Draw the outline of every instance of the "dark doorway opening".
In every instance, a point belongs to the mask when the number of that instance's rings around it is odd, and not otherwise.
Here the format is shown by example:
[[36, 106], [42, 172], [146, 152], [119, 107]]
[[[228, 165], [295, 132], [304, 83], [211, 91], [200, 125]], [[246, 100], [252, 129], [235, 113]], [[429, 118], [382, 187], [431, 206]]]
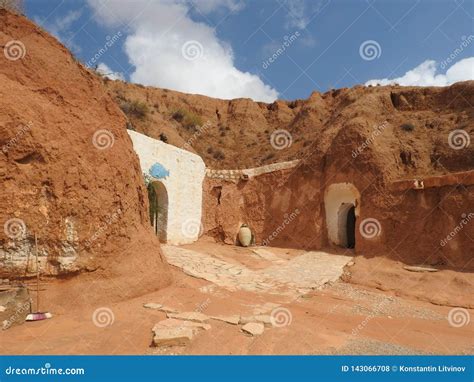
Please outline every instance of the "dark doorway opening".
[[161, 242], [166, 243], [167, 239], [168, 211], [168, 196], [166, 188], [162, 182], [155, 181], [148, 184], [149, 209], [150, 219], [151, 225], [153, 226], [155, 233], [158, 237]]
[[342, 203], [339, 208], [338, 213], [338, 245], [347, 248], [355, 248], [355, 236], [356, 220], [355, 205], [352, 203]]
[[355, 248], [355, 229], [356, 225], [355, 206], [351, 206], [347, 214], [346, 228], [347, 238], [347, 248]]

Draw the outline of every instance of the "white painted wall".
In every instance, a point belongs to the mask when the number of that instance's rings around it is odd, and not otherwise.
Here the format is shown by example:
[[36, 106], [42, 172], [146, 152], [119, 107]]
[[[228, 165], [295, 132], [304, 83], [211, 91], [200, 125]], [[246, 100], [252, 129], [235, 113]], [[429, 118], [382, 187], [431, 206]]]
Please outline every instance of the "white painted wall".
[[[325, 206], [326, 222], [328, 233], [328, 237], [331, 242], [337, 245], [343, 245], [347, 244], [345, 238], [340, 237], [340, 223], [339, 219], [346, 219], [347, 213], [346, 206], [340, 207], [344, 204], [353, 204], [355, 207], [355, 212], [356, 216], [359, 216], [360, 206], [360, 193], [354, 185], [350, 183], [336, 183], [331, 185], [325, 190], [324, 202]], [[341, 224], [345, 224], [344, 220]]]
[[138, 155], [142, 171], [147, 174], [151, 166], [158, 162], [168, 170], [170, 174], [167, 178], [161, 180], [168, 192], [168, 211], [167, 244], [184, 244], [196, 241], [201, 233], [202, 199], [203, 182], [205, 175], [205, 165], [200, 156], [133, 131], [127, 130], [132, 140], [134, 149]]

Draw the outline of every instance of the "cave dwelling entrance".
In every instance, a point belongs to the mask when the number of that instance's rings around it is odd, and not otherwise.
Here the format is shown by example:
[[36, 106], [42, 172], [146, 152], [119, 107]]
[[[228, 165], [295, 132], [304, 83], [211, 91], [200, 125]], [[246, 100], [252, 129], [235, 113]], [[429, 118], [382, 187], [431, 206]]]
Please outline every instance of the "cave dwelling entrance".
[[356, 187], [350, 183], [338, 183], [330, 185], [326, 190], [324, 201], [325, 207], [327, 232], [329, 241], [339, 246], [346, 248], [355, 248], [355, 239], [356, 219], [359, 214], [360, 202], [360, 194]]
[[165, 243], [167, 242], [168, 216], [168, 193], [164, 184], [159, 181], [153, 181], [148, 184], [149, 211], [151, 224], [153, 226], [155, 234], [159, 237], [160, 242]]

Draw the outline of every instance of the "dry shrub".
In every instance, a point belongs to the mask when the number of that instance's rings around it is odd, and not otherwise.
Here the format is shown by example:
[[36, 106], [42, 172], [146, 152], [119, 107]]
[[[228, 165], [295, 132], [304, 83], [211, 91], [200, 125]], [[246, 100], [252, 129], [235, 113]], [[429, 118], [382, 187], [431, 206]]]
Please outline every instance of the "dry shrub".
[[172, 115], [171, 115], [174, 120], [178, 122], [184, 127], [187, 129], [194, 130], [203, 124], [202, 119], [197, 115], [187, 110], [183, 109], [178, 109], [174, 111], [173, 110]]
[[122, 100], [120, 103], [120, 107], [125, 114], [130, 117], [142, 120], [148, 117], [149, 109], [146, 103], [136, 100]]

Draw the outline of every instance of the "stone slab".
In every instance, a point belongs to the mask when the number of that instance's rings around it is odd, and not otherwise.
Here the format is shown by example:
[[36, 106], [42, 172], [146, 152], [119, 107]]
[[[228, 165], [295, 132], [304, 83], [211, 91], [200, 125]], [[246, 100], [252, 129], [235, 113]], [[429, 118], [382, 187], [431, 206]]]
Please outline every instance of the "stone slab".
[[438, 269], [430, 267], [422, 266], [404, 266], [403, 268], [406, 270], [413, 272], [437, 272], [438, 270]]
[[263, 323], [259, 323], [251, 322], [253, 323], [249, 323], [245, 324], [242, 328], [242, 331], [253, 336], [257, 336], [263, 334], [264, 330], [264, 325]]
[[234, 325], [238, 325], [240, 321], [241, 317], [238, 315], [233, 315], [231, 316], [211, 316], [212, 319], [225, 322]]
[[241, 317], [240, 324], [245, 324], [255, 322], [264, 324], [264, 326], [268, 327], [272, 327], [272, 323], [271, 316], [267, 315], [253, 315], [251, 316], [245, 316]]
[[183, 321], [171, 318], [169, 318], [159, 322], [154, 326], [153, 330], [158, 329], [161, 327], [188, 327], [194, 329], [198, 329], [209, 330], [211, 329], [211, 325], [203, 323], [196, 322], [190, 321]]
[[194, 335], [193, 329], [188, 327], [156, 327], [155, 325], [154, 332], [153, 344], [156, 346], [184, 346], [190, 343]]
[[183, 312], [181, 313], [168, 313], [167, 316], [168, 318], [172, 318], [180, 320], [192, 321], [201, 323], [207, 321], [211, 318], [210, 317], [206, 315], [199, 312]]
[[162, 304], [154, 303], [147, 303], [143, 304], [144, 309], [145, 308], [152, 309], [159, 309], [163, 307], [163, 305]]

